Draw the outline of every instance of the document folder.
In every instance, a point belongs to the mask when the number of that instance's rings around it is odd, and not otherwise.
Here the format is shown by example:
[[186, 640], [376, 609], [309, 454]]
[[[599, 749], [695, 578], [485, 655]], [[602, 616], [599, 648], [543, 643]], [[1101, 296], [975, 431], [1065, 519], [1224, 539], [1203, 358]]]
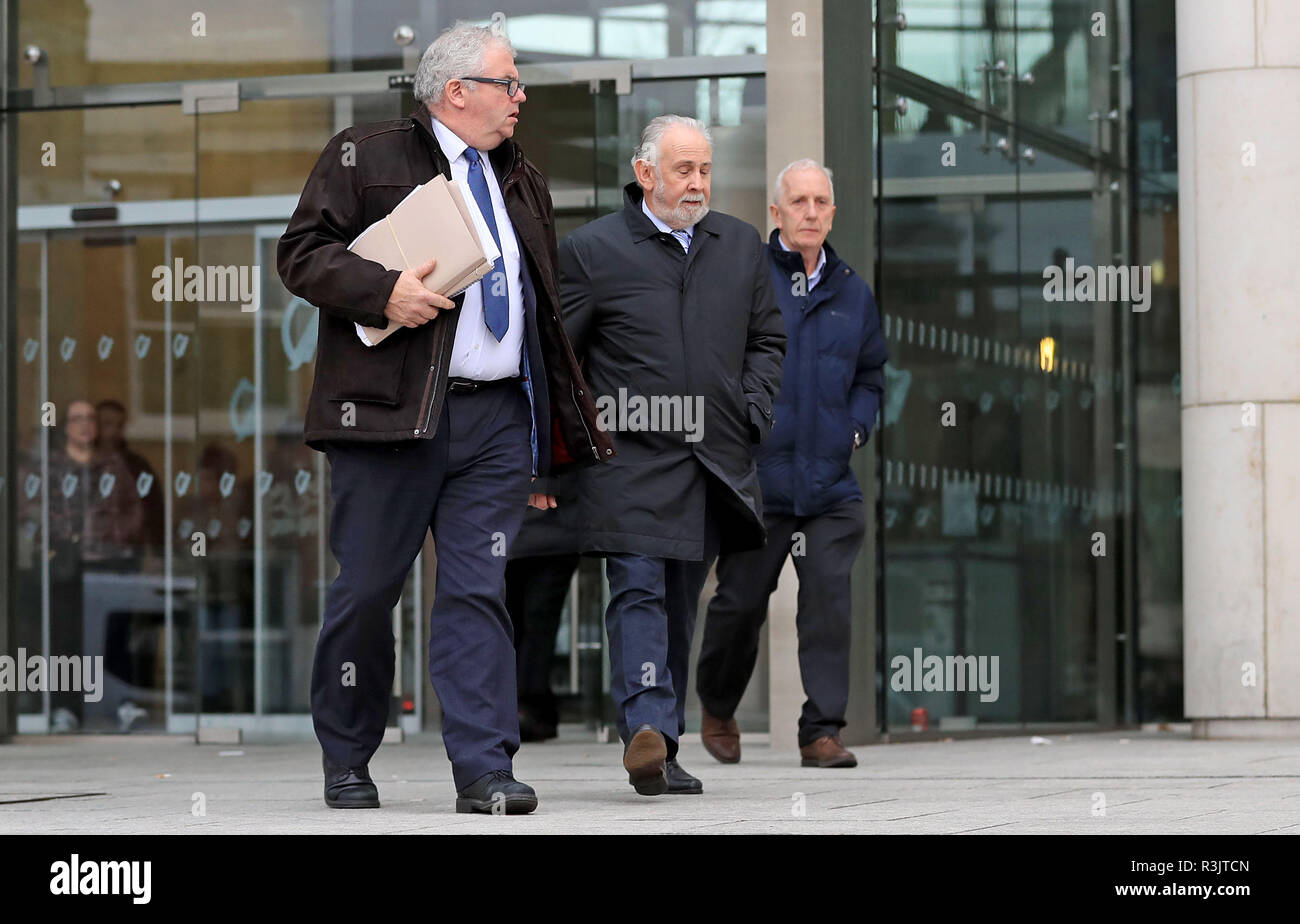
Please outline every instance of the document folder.
[[[437, 261], [432, 272], [422, 280], [426, 288], [451, 299], [491, 272], [499, 252], [474, 204], [468, 203], [458, 184], [440, 175], [418, 186], [399, 203], [389, 215], [371, 225], [354, 240], [348, 249], [389, 269], [410, 270], [433, 258]], [[374, 345], [403, 327], [391, 320], [386, 328], [360, 327], [369, 344]]]

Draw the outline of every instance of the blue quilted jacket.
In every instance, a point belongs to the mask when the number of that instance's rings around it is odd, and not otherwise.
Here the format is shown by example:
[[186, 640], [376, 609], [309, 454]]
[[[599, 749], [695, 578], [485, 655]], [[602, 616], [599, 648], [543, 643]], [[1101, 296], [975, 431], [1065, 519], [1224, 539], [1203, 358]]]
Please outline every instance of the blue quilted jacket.
[[800, 253], [782, 249], [777, 231], [773, 231], [768, 244], [769, 265], [787, 336], [782, 387], [773, 409], [774, 427], [756, 455], [765, 512], [770, 515], [814, 516], [862, 493], [849, 465], [855, 427], [865, 441], [874, 425], [883, 394], [883, 367], [888, 357], [877, 309], [870, 286], [836, 255], [829, 243], [825, 243], [826, 263], [817, 285], [809, 292]]

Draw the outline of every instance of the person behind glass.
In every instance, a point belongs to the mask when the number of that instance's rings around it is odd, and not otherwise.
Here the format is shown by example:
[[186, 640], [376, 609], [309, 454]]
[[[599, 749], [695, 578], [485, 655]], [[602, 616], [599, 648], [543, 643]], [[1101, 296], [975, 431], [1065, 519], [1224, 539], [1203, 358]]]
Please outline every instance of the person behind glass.
[[[144, 504], [128, 466], [122, 454], [99, 444], [98, 414], [89, 401], [78, 401], [69, 406], [66, 454], [75, 463], [83, 465], [87, 491], [74, 491], [70, 501], [75, 509], [72, 516], [82, 519], [85, 525], [81, 550], [82, 561], [91, 569], [107, 571], [137, 571], [140, 563], [143, 543]], [[88, 433], [90, 442], [88, 447], [83, 441]]]
[[797, 160], [778, 174], [770, 210], [775, 226], [767, 247], [771, 276], [789, 337], [782, 388], [773, 413], [777, 422], [757, 458], [768, 538], [766, 547], [719, 558], [717, 591], [708, 606], [697, 672], [697, 689], [702, 705], [701, 737], [707, 750], [718, 760], [730, 764], [740, 760], [739, 732], [734, 714], [752, 673], [769, 600], [787, 556], [793, 554], [799, 582], [796, 622], [799, 664], [806, 698], [797, 729], [803, 767], [855, 767], [857, 758], [840, 743], [849, 689], [850, 573], [864, 535], [863, 499], [849, 462], [853, 451], [866, 443], [880, 406], [887, 353], [871, 288], [836, 253], [826, 240], [836, 208], [830, 173], [814, 160]]
[[[147, 459], [128, 445], [125, 435], [127, 419], [126, 407], [119, 401], [111, 398], [99, 401], [95, 407], [98, 427], [97, 448], [104, 455], [119, 455], [133, 486], [143, 473], [151, 483], [158, 483], [156, 473]], [[150, 564], [144, 570], [161, 570], [165, 538], [165, 492], [161, 490], [148, 490], [141, 499], [143, 517], [140, 530], [140, 551]]]
[[[419, 104], [408, 118], [347, 128], [328, 143], [314, 168], [278, 248], [278, 270], [287, 289], [320, 309], [317, 355], [303, 439], [329, 459], [332, 503], [329, 539], [341, 571], [329, 589], [310, 682], [313, 723], [322, 747], [326, 804], [332, 808], [379, 808], [378, 792], [367, 767], [385, 732], [395, 665], [391, 612], [430, 527], [437, 547], [437, 580], [430, 620], [429, 671], [443, 714], [443, 738], [457, 792], [457, 812], [524, 814], [537, 807], [536, 792], [513, 776], [512, 759], [519, 746], [514, 654], [504, 589], [505, 554], [518, 531], [527, 506], [554, 503], [529, 487], [555, 463], [594, 463], [614, 452], [608, 437], [597, 432], [594, 406], [561, 324], [554, 270], [554, 218], [547, 182], [512, 139], [525, 96], [508, 38], [490, 29], [458, 23], [431, 43], [418, 65], [413, 90]], [[347, 251], [348, 243], [437, 173], [460, 184], [482, 234], [491, 234], [501, 254], [489, 275], [452, 300], [431, 292], [422, 283], [437, 261], [401, 273]], [[403, 327], [372, 347], [360, 326], [385, 328], [391, 323]]]
[[[760, 234], [742, 220], [709, 210], [713, 145], [707, 127], [695, 119], [666, 114], [647, 124], [632, 162], [636, 180], [624, 187], [624, 209], [580, 227], [565, 239], [558, 254], [565, 324], [604, 408], [604, 425], [615, 431], [619, 457], [581, 473], [579, 494], [584, 551], [605, 554], [610, 597], [606, 613], [611, 669], [610, 690], [617, 707], [628, 780], [641, 795], [700, 793], [703, 785], [677, 761], [679, 737], [685, 731], [685, 703], [692, 634], [704, 580], [717, 552], [759, 546], [765, 537], [753, 449], [769, 432], [785, 340]], [[657, 408], [658, 421], [645, 415], [646, 404]]]
[[[125, 466], [118, 455], [96, 451], [97, 423], [95, 407], [88, 400], [74, 399], [66, 405], [64, 427], [53, 437], [45, 489], [48, 502], [48, 548], [50, 584], [50, 655], [83, 657], [103, 642], [83, 638], [83, 581], [85, 570], [117, 570], [128, 567], [137, 544], [142, 520], [142, 505]], [[55, 731], [73, 730], [82, 723], [82, 695], [68, 691], [52, 694], [52, 719]], [[41, 500], [39, 492], [26, 501], [25, 519], [41, 522]], [[30, 460], [28, 470], [40, 474], [40, 457]], [[41, 650], [39, 641], [31, 648]]]
[[[507, 605], [515, 634], [519, 728], [521, 742], [538, 742], [557, 737], [559, 720], [558, 701], [550, 684], [557, 634], [573, 574], [579, 563], [576, 483], [572, 474], [549, 477], [544, 490], [556, 499], [555, 509], [528, 509], [520, 533], [510, 548], [506, 572]], [[575, 630], [571, 632], [571, 644], [577, 644]]]

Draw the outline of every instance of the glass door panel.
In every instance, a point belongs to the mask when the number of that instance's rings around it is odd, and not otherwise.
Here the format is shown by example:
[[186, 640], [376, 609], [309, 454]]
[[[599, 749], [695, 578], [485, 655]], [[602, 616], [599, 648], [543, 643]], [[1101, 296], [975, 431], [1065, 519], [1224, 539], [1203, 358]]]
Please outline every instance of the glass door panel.
[[[176, 656], [187, 648], [186, 628], [193, 605], [194, 577], [175, 536], [180, 505], [174, 460], [193, 441], [193, 354], [186, 351], [193, 333], [193, 311], [157, 294], [155, 269], [175, 258], [192, 259], [191, 227], [174, 232], [145, 219], [158, 203], [178, 217], [187, 214], [185, 203], [169, 202], [193, 190], [192, 124], [168, 107], [112, 107], [99, 109], [24, 113], [16, 116], [21, 148], [42, 154], [20, 165], [18, 328], [17, 456], [13, 471], [20, 484], [17, 516], [17, 641], [32, 655], [82, 658], [81, 691], [29, 693], [20, 699], [20, 731], [133, 731], [166, 729], [173, 709], [186, 708], [193, 689], [189, 662]], [[145, 135], [148, 145], [126, 142]]]
[[[893, 730], [924, 726], [946, 730], [1024, 723], [1099, 721], [1106, 717], [1115, 674], [1103, 644], [1119, 578], [1094, 558], [1089, 539], [1116, 486], [1116, 468], [1107, 458], [1116, 441], [1113, 311], [1110, 307], [1049, 302], [1044, 297], [1044, 268], [1065, 262], [1107, 263], [1115, 243], [1109, 210], [1098, 202], [1099, 162], [1086, 144], [1063, 130], [1083, 101], [1076, 70], [1051, 71], [1052, 22], [1065, 23], [1066, 4], [1043, 4], [1044, 11], [1010, 3], [953, 8], [958, 21], [942, 24], [910, 15], [907, 31], [879, 26], [880, 72], [878, 90], [880, 307], [890, 352], [882, 435], [886, 725]], [[943, 65], [907, 48], [925, 32], [950, 54]], [[1049, 121], [1035, 122], [1045, 92], [1062, 102]], [[1018, 58], [1021, 50], [1036, 63], [1031, 73]], [[1057, 29], [1068, 46], [1077, 29]]]

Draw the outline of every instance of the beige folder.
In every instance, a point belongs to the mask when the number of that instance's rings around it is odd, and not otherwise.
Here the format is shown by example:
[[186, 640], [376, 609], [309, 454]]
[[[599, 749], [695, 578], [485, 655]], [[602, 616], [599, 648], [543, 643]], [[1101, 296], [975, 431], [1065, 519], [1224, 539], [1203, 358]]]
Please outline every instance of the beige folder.
[[[408, 270], [436, 257], [435, 270], [422, 280], [426, 288], [450, 299], [491, 272], [499, 251], [486, 230], [481, 232], [476, 224], [476, 210], [472, 213], [458, 184], [440, 175], [417, 187], [385, 217], [362, 232], [348, 249], [389, 269]], [[402, 327], [391, 321], [386, 329], [362, 327], [362, 331], [372, 346]]]

